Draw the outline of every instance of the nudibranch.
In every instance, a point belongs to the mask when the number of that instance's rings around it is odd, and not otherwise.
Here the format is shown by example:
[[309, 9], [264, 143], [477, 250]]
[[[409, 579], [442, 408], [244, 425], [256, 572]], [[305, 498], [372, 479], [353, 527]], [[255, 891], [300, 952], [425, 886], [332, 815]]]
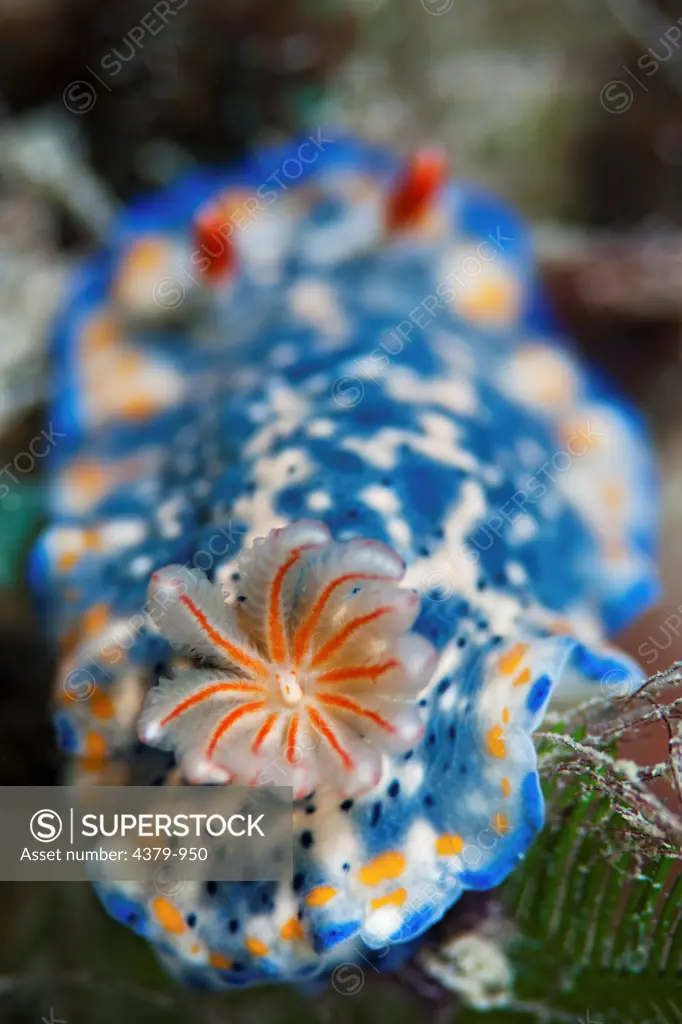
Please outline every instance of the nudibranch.
[[245, 785], [291, 785], [298, 800], [325, 784], [347, 798], [375, 788], [382, 774], [382, 753], [404, 753], [416, 746], [424, 731], [415, 696], [426, 687], [435, 666], [435, 651], [426, 639], [410, 631], [419, 610], [419, 594], [397, 586], [405, 570], [401, 559], [386, 545], [362, 538], [335, 545], [324, 523], [303, 521], [275, 530], [240, 559], [240, 591], [234, 604], [228, 604], [219, 587], [191, 569], [173, 565], [153, 575], [149, 595], [150, 616], [175, 649], [210, 661], [212, 668], [181, 671], [152, 690], [140, 719], [140, 739], [174, 750], [186, 778], [192, 782], [236, 782]]
[[189, 984], [215, 988], [327, 976], [336, 964], [363, 959], [384, 970], [406, 956], [465, 890], [492, 889], [512, 871], [542, 825], [543, 807], [532, 735], [549, 705], [597, 695], [622, 700], [643, 675], [608, 639], [656, 598], [656, 479], [647, 435], [637, 415], [603, 378], [581, 363], [553, 320], [536, 280], [528, 231], [505, 206], [470, 185], [446, 179], [442, 158], [431, 151], [406, 162], [372, 146], [322, 134], [265, 152], [227, 173], [202, 171], [128, 210], [81, 273], [55, 335], [51, 522], [34, 550], [32, 581], [61, 652], [54, 697], [57, 732], [74, 781], [293, 786], [294, 865], [271, 882], [190, 884], [166, 897], [144, 885], [101, 883], [98, 894], [112, 915], [148, 939], [169, 969]]

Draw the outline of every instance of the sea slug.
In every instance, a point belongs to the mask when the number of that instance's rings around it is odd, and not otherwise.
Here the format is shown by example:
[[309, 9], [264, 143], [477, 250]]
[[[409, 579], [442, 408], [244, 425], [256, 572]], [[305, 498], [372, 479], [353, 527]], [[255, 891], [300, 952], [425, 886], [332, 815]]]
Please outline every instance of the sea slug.
[[214, 988], [325, 975], [336, 963], [408, 948], [468, 889], [493, 888], [511, 872], [544, 821], [532, 734], [550, 699], [567, 702], [593, 693], [618, 696], [642, 675], [607, 639], [656, 599], [656, 478], [645, 429], [607, 382], [580, 363], [552, 317], [537, 282], [528, 231], [505, 205], [468, 184], [449, 180], [442, 157], [426, 150], [408, 161], [350, 139], [317, 133], [223, 173], [203, 171], [130, 208], [79, 274], [54, 340], [52, 424], [62, 439], [52, 453], [51, 521], [33, 553], [32, 582], [62, 655], [54, 695], [58, 734], [75, 779], [86, 783], [172, 781], [294, 785], [294, 872], [275, 883], [194, 883], [171, 898], [132, 884], [99, 888], [107, 910], [151, 941], [168, 967], [186, 982]]

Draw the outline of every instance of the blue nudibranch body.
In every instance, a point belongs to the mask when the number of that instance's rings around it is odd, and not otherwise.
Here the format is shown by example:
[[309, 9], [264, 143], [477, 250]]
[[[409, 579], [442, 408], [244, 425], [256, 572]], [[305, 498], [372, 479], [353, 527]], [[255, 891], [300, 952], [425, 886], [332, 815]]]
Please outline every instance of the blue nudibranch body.
[[384, 952], [406, 950], [466, 891], [500, 884], [524, 854], [544, 819], [532, 734], [550, 701], [623, 693], [642, 673], [605, 638], [636, 617], [657, 595], [655, 477], [645, 432], [634, 414], [604, 381], [581, 365], [554, 325], [536, 283], [527, 231], [505, 206], [466, 184], [445, 181], [437, 157], [427, 154], [406, 165], [388, 152], [325, 136], [261, 154], [228, 174], [198, 174], [127, 212], [104, 249], [84, 265], [55, 339], [53, 425], [64, 436], [53, 455], [52, 521], [34, 551], [33, 582], [62, 651], [55, 701], [59, 739], [82, 781], [174, 781], [294, 785], [294, 874], [277, 882], [189, 884], [172, 899], [132, 884], [100, 888], [106, 908], [153, 943], [166, 965], [185, 981], [208, 987], [308, 978], [361, 955], [390, 963]]

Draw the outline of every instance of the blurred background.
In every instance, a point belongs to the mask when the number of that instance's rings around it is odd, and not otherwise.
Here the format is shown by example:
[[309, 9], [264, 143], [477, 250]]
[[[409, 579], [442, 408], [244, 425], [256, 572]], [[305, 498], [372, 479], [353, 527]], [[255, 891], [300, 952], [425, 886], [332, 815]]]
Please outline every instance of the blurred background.
[[[454, 173], [486, 184], [513, 203], [533, 225], [540, 267], [556, 309], [589, 357], [609, 372], [650, 416], [661, 458], [665, 603], [624, 640], [631, 651], [652, 638], [663, 667], [682, 654], [682, 362], [682, 3], [645, 0], [372, 0], [0, 0], [0, 461], [5, 467], [40, 430], [50, 380], [45, 356], [50, 327], [74, 263], [101, 240], [120, 204], [200, 162], [225, 163], [253, 146], [311, 126], [340, 125], [405, 152], [418, 143], [436, 142], [447, 150]], [[106, 919], [86, 886], [0, 887], [0, 1022], [181, 1022], [373, 1019], [377, 1002], [396, 1019], [450, 1019], [451, 1009], [412, 986], [408, 999], [397, 982], [380, 981], [381, 996], [350, 1000], [337, 991], [307, 1002], [294, 993], [251, 993], [213, 998], [180, 992], [164, 978], [143, 941]], [[47, 713], [51, 663], [40, 642], [25, 587], [25, 557], [44, 515], [40, 459], [0, 503], [0, 784], [54, 782], [60, 773]]]

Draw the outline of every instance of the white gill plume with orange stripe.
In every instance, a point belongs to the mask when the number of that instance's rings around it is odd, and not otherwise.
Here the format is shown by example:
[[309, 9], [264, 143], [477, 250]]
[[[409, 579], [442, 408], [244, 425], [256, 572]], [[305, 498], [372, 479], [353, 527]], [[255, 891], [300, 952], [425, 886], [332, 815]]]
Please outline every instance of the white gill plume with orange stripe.
[[418, 594], [399, 585], [405, 566], [394, 551], [380, 542], [359, 539], [337, 544], [321, 522], [301, 521], [273, 531], [241, 555], [239, 590], [233, 602], [200, 572], [173, 565], [153, 574], [149, 592], [151, 617], [174, 648], [201, 658], [205, 666], [176, 672], [151, 690], [140, 719], [140, 738], [147, 743], [173, 750], [189, 781], [292, 786], [298, 799], [322, 783], [347, 797], [371, 790], [381, 778], [383, 755], [408, 751], [422, 738], [423, 725], [416, 698], [431, 678], [437, 656], [427, 640], [411, 631], [419, 609]]

